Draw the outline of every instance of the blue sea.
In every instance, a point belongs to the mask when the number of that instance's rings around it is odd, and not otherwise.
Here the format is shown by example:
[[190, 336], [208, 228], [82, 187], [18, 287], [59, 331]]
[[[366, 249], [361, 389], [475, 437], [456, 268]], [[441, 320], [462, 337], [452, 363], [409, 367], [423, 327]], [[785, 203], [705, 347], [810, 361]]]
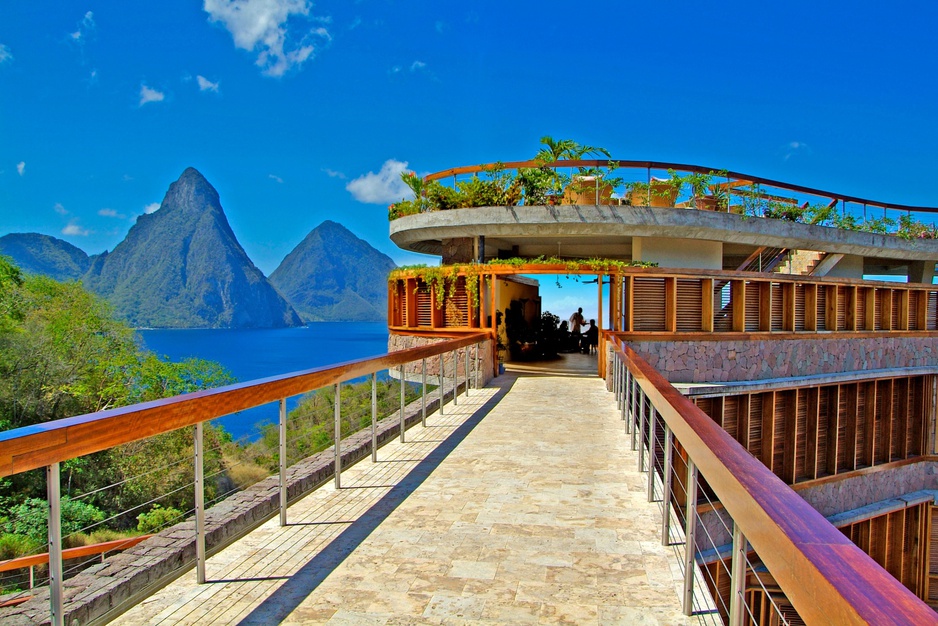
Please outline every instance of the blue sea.
[[[230, 329], [142, 330], [138, 331], [145, 348], [172, 361], [193, 357], [219, 362], [241, 382], [387, 353], [388, 335], [386, 322], [323, 322], [297, 328], [271, 329]], [[277, 421], [277, 405], [272, 404], [219, 418], [218, 422], [237, 439], [255, 439], [259, 436], [258, 423]], [[298, 397], [287, 400], [290, 408], [298, 402]]]

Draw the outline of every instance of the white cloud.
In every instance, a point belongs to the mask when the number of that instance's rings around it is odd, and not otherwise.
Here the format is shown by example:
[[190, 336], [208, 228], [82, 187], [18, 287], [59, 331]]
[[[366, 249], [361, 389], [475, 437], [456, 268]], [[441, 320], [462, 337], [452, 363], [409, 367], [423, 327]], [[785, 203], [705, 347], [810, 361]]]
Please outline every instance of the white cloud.
[[13, 56], [8, 46], [0, 43], [0, 64], [8, 62], [12, 62]]
[[157, 90], [151, 88], [145, 85], [141, 85], [139, 107], [151, 102], [162, 102], [165, 98], [165, 94]]
[[406, 197], [410, 197], [414, 195], [401, 179], [400, 174], [407, 169], [408, 163], [389, 158], [382, 166], [378, 173], [370, 172], [351, 181], [345, 187], [358, 202], [377, 204], [383, 204], [398, 201]]
[[77, 43], [82, 44], [95, 31], [96, 27], [92, 11], [87, 11], [80, 22], [78, 24], [78, 28], [76, 31], [69, 34], [70, 38]]
[[23, 176], [25, 172], [25, 167], [26, 165], [24, 161], [20, 161], [22, 162], [17, 163], [16, 167], [17, 173], [18, 171], [19, 176]]
[[63, 235], [82, 236], [86, 236], [90, 235], [92, 231], [89, 230], [82, 227], [78, 224], [77, 220], [72, 220], [68, 225], [63, 228], [61, 232]]
[[783, 156], [783, 160], [787, 161], [798, 152], [811, 153], [811, 148], [806, 143], [798, 141], [790, 141], [783, 149], [784, 154]]
[[69, 213], [67, 209], [60, 203], [55, 203], [53, 207], [53, 210], [58, 214], [63, 216], [68, 214]]
[[416, 60], [410, 66], [410, 72], [415, 72], [426, 68], [426, 63]]
[[284, 182], [282, 178], [273, 174], [269, 174], [268, 177], [278, 183], [282, 183]]
[[329, 168], [323, 168], [321, 171], [325, 173], [331, 178], [337, 178], [343, 180], [347, 178], [345, 174], [339, 171], [333, 170]]
[[220, 82], [213, 82], [200, 75], [199, 74], [196, 78], [200, 91], [206, 91], [219, 92]]
[[210, 21], [222, 24], [232, 35], [236, 47], [251, 52], [257, 51], [258, 56], [255, 63], [266, 75], [278, 77], [295, 67], [299, 67], [313, 56], [315, 48], [311, 41], [311, 37], [322, 37], [328, 41], [332, 38], [324, 27], [317, 27], [304, 31], [293, 26], [299, 21], [294, 16], [310, 20], [311, 1], [307, 0], [204, 0], [203, 9], [210, 15]]
[[108, 208], [103, 208], [98, 211], [98, 215], [106, 217], [110, 217], [120, 219], [125, 219], [127, 215], [117, 212], [116, 210]]
[[147, 215], [153, 213], [159, 209], [162, 204], [155, 202], [148, 204], [144, 207], [144, 211]]

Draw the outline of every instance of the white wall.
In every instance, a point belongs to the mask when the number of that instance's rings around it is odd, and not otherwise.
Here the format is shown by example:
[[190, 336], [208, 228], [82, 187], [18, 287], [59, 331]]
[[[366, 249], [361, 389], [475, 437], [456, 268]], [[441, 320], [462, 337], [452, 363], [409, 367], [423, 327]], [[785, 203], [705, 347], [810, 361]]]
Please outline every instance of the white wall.
[[656, 262], [660, 267], [722, 270], [722, 242], [700, 240], [642, 237], [633, 237], [632, 250], [632, 259], [636, 261]]

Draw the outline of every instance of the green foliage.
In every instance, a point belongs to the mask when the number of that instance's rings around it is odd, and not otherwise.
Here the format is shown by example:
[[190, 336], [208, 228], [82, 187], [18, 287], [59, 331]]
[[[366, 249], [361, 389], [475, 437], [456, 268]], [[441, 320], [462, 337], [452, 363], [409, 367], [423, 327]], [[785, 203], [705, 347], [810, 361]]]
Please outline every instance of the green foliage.
[[46, 543], [46, 537], [41, 541], [37, 541], [30, 537], [25, 535], [8, 533], [0, 534], [0, 560], [7, 560], [30, 555], [44, 550]]
[[[46, 543], [48, 536], [48, 505], [46, 501], [38, 498], [29, 498], [21, 503], [14, 506], [9, 509], [7, 521], [4, 525], [5, 532], [23, 536], [36, 543], [41, 544]], [[81, 531], [91, 525], [103, 521], [105, 517], [104, 512], [90, 504], [63, 496], [61, 500], [61, 527], [63, 536]]]
[[[304, 395], [297, 407], [289, 413], [287, 424], [287, 458], [291, 463], [334, 446], [334, 424], [335, 390], [331, 386]], [[343, 437], [371, 426], [371, 382], [341, 384], [341, 431]], [[262, 440], [249, 446], [248, 453], [257, 464], [265, 465], [271, 471], [276, 470], [278, 462], [279, 430], [277, 424], [267, 424], [262, 427]], [[377, 380], [377, 413], [380, 419], [399, 410], [400, 394], [400, 382], [392, 379]], [[419, 397], [419, 389], [413, 385], [405, 385], [405, 402], [410, 402]]]
[[149, 512], [143, 513], [137, 516], [137, 530], [143, 534], [158, 532], [163, 529], [180, 521], [184, 518], [184, 513], [176, 508], [170, 507], [162, 508], [159, 504], [155, 504]]

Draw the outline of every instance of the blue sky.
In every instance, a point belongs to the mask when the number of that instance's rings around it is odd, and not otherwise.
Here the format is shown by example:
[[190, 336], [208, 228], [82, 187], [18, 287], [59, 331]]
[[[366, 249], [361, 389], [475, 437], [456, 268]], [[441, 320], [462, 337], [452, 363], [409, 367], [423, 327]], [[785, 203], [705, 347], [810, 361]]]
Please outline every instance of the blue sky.
[[895, 203], [938, 206], [938, 122], [938, 52], [934, 45], [938, 2], [873, 3], [611, 2], [491, 2], [224, 0], [158, 2], [3, 0], [0, 4], [0, 233], [38, 231], [63, 238], [92, 254], [115, 247], [139, 215], [160, 202], [169, 184], [189, 165], [198, 168], [218, 190], [235, 233], [254, 262], [267, 274], [315, 226], [327, 218], [339, 221], [402, 264], [422, 261], [397, 249], [387, 238], [386, 205], [403, 194], [395, 175], [403, 163], [423, 174], [453, 166], [532, 157], [545, 134], [608, 148], [615, 158], [674, 161], [728, 169]]

